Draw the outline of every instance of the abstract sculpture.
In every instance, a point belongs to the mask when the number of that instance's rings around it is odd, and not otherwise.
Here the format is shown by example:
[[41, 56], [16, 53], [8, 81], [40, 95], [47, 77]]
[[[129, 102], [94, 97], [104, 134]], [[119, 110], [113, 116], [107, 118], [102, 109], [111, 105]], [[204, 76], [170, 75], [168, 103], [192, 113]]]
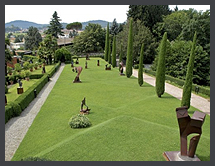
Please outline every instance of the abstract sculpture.
[[73, 69], [73, 73], [75, 70], [77, 74], [78, 72], [77, 76], [76, 76], [74, 81], [72, 82], [75, 83], [81, 83], [80, 78], [79, 77], [81, 72], [83, 68], [80, 66], [78, 67], [74, 67]]
[[[180, 152], [176, 151], [170, 152], [165, 152], [164, 155], [165, 158], [170, 161], [180, 161], [178, 160], [187, 161], [200, 161], [200, 159], [196, 156], [195, 155], [196, 150], [200, 137], [202, 133], [202, 129], [201, 128], [204, 122], [205, 118], [206, 115], [204, 113], [197, 111], [195, 111], [191, 119], [189, 115], [188, 114], [188, 108], [187, 106], [183, 106], [183, 107], [176, 108], [176, 112], [179, 126], [180, 132]], [[198, 135], [194, 136], [190, 139], [189, 150], [187, 150], [187, 139], [188, 135], [193, 134], [195, 134], [194, 133]]]
[[[81, 108], [80, 113], [83, 114], [89, 114], [90, 109], [88, 107], [86, 104], [85, 96], [81, 103]], [[84, 109], [84, 107], [85, 106], [88, 108]]]

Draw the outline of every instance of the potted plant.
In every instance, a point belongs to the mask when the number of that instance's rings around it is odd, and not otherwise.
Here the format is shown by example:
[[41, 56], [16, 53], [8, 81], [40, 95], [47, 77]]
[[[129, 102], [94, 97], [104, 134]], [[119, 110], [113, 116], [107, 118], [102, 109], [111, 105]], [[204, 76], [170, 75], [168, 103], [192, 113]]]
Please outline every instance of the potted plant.
[[9, 75], [13, 74], [12, 73], [12, 68], [8, 66], [7, 65], [7, 70]]
[[16, 63], [15, 66], [15, 71], [20, 72], [22, 68], [19, 63]]
[[42, 66], [42, 62], [38, 62], [39, 67], [41, 68]]
[[27, 70], [25, 72], [25, 78], [28, 82], [29, 81], [31, 73]]
[[35, 62], [34, 66], [35, 70], [37, 70], [38, 64], [38, 62]]
[[30, 63], [29, 66], [30, 71], [31, 71], [32, 73], [33, 69], [34, 64]]
[[10, 75], [9, 78], [10, 84], [13, 85], [15, 77], [14, 75]]

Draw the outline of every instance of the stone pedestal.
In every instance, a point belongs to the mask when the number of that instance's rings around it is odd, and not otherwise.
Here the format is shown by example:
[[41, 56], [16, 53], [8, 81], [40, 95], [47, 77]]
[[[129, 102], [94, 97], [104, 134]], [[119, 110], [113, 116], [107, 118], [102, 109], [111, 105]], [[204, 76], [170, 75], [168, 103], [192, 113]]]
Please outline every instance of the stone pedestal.
[[192, 158], [187, 156], [181, 156], [181, 155], [180, 151], [168, 151], [163, 153], [164, 158], [168, 161], [201, 161], [196, 155]]
[[19, 87], [17, 89], [17, 94], [22, 94], [23, 92], [23, 88]]

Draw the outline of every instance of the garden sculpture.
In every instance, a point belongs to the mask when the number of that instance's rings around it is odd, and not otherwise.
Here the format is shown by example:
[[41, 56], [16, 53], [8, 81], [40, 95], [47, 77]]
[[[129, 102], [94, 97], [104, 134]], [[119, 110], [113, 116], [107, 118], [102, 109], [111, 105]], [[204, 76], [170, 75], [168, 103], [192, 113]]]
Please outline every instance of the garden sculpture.
[[46, 73], [45, 66], [46, 65], [43, 65], [42, 72], [42, 73]]
[[120, 62], [121, 67], [120, 68], [120, 75], [125, 75], [123, 72], [123, 66], [124, 68], [123, 63], [124, 62]]
[[71, 67], [74, 67], [74, 63], [72, 59], [71, 63]]
[[81, 83], [80, 78], [79, 79], [80, 73], [81, 73], [83, 68], [81, 66], [77, 67], [74, 67], [72, 71], [74, 72], [75, 70], [77, 74], [78, 72], [77, 76], [76, 76], [74, 81], [72, 82], [75, 83]]
[[87, 69], [87, 62], [85, 62], [85, 69]]
[[[85, 96], [81, 103], [81, 108], [80, 113], [83, 114], [89, 114], [90, 109], [88, 107], [86, 104], [86, 101]], [[88, 108], [84, 109], [84, 107], [85, 106]]]
[[79, 64], [79, 61], [77, 57], [76, 62], [76, 64]]
[[99, 66], [99, 60], [97, 60], [97, 66]]
[[17, 81], [19, 85], [19, 88], [22, 88], [22, 83], [20, 79], [17, 80]]
[[86, 55], [86, 60], [91, 60], [89, 58], [89, 54]]
[[[189, 115], [188, 114], [188, 108], [187, 106], [183, 106], [183, 107], [176, 108], [176, 111], [178, 122], [180, 133], [180, 152], [176, 151], [169, 152], [165, 152], [164, 155], [165, 158], [170, 161], [180, 161], [178, 160], [187, 161], [200, 161], [200, 160], [195, 154], [196, 150], [200, 137], [202, 133], [202, 129], [201, 128], [204, 122], [206, 114], [198, 111], [195, 111], [191, 119]], [[187, 150], [187, 136], [191, 134], [197, 134], [190, 139], [189, 150]]]

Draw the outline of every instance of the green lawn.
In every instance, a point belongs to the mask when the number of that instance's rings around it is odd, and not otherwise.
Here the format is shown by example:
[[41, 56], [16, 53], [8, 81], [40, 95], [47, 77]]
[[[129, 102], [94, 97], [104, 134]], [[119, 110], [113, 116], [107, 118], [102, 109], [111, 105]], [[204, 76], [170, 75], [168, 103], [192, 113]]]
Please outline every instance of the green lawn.
[[[180, 151], [179, 130], [175, 109], [180, 106], [181, 101], [165, 93], [160, 99], [156, 95], [154, 87], [144, 82], [142, 88], [138, 84], [137, 78], [133, 77], [128, 79], [126, 76], [119, 76], [118, 67], [109, 71], [104, 70], [106, 62], [100, 59], [100, 66], [97, 66], [97, 58], [92, 58], [88, 61], [88, 69], [84, 69], [85, 63], [85, 59], [80, 59], [80, 64], [83, 68], [80, 78], [83, 83], [72, 83], [76, 75], [68, 63], [65, 67], [63, 71], [50, 94], [45, 102], [15, 154], [12, 160], [16, 161], [28, 156], [37, 156], [50, 159], [56, 161], [165, 161], [162, 153], [166, 151]], [[83, 129], [71, 129], [68, 123], [70, 117], [79, 113], [81, 102], [84, 97], [86, 97], [86, 103], [91, 109], [90, 114], [86, 115], [90, 120], [93, 126]], [[206, 161], [210, 160], [210, 116], [207, 116], [203, 125], [203, 132], [196, 153], [200, 159]], [[190, 117], [196, 109], [191, 107], [189, 110]]]
[[[22, 94], [17, 94], [17, 89], [19, 86], [19, 84], [17, 83], [15, 84], [14, 84], [8, 89], [8, 93], [6, 94], [7, 98], [7, 100], [8, 102], [13, 101], [21, 95]], [[30, 79], [29, 81], [23, 80], [21, 80], [23, 89], [24, 92], [36, 82], [39, 80], [36, 79]]]

